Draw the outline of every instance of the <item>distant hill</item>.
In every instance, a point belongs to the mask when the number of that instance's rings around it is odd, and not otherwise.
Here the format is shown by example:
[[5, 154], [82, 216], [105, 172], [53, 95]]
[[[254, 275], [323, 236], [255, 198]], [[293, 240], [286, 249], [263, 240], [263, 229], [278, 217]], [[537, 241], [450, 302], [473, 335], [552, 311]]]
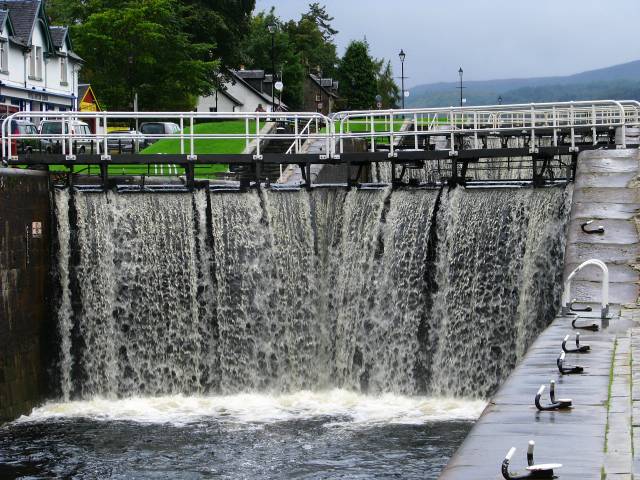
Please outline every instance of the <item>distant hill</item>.
[[[467, 105], [495, 104], [501, 95], [504, 103], [521, 103], [551, 101], [562, 101], [592, 99], [640, 99], [640, 60], [600, 69], [583, 72], [568, 76], [525, 78], [527, 79], [504, 79], [480, 81], [464, 81], [464, 95], [467, 100]], [[418, 107], [445, 107], [459, 104], [459, 91], [456, 87], [460, 84], [454, 82], [442, 82], [416, 86], [410, 89], [411, 94], [406, 101], [407, 108]]]

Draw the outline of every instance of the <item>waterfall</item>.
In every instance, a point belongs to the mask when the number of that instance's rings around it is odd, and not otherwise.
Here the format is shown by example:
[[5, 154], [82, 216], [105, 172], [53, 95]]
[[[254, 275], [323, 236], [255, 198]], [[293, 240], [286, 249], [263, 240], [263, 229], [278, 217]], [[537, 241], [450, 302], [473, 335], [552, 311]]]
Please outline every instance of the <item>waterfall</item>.
[[347, 190], [335, 188], [293, 192], [254, 191], [246, 193], [136, 194], [57, 192], [59, 298], [60, 382], [64, 398], [116, 397], [220, 392], [227, 394], [250, 391], [287, 392], [341, 388], [359, 392], [409, 394], [440, 394], [486, 398], [508, 374], [540, 330], [550, 322], [557, 307], [570, 191], [564, 188], [475, 190]]

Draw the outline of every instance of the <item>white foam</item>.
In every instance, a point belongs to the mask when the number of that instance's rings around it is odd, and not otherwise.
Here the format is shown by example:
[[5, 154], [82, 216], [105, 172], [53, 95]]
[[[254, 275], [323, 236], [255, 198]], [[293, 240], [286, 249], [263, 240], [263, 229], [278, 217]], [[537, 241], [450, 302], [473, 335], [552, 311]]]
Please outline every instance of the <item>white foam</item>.
[[121, 399], [94, 398], [90, 400], [53, 403], [34, 409], [30, 415], [21, 417], [19, 422], [40, 422], [53, 419], [86, 418], [99, 421], [128, 421], [144, 423], [167, 423], [182, 425], [210, 419], [235, 423], [267, 423], [323, 417], [335, 417], [334, 425], [422, 424], [434, 421], [461, 420], [476, 420], [486, 405], [485, 401], [386, 394], [375, 396], [369, 396], [343, 390], [336, 389], [323, 392], [302, 391], [290, 394], [273, 395], [252, 393], [223, 396], [188, 396], [136, 397]]

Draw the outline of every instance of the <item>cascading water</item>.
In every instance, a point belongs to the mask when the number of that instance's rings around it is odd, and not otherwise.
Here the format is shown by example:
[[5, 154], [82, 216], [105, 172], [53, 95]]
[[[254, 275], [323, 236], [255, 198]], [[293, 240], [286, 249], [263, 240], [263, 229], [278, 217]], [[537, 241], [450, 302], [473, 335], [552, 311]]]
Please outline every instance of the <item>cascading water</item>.
[[564, 188], [480, 190], [361, 190], [317, 189], [311, 192], [212, 193], [131, 195], [57, 192], [56, 197], [60, 243], [59, 263], [62, 298], [58, 310], [61, 340], [60, 379], [63, 397], [228, 393], [248, 391], [289, 392], [338, 388], [369, 393], [430, 394], [486, 398], [503, 380], [535, 336], [551, 319], [558, 299], [569, 191]]
[[57, 191], [55, 195], [57, 225], [59, 372], [60, 398], [0, 429], [0, 477], [63, 478], [387, 478], [435, 479], [485, 406], [485, 402], [554, 313], [558, 300], [569, 189], [434, 190], [414, 189], [347, 190], [334, 188], [294, 192], [118, 194]]

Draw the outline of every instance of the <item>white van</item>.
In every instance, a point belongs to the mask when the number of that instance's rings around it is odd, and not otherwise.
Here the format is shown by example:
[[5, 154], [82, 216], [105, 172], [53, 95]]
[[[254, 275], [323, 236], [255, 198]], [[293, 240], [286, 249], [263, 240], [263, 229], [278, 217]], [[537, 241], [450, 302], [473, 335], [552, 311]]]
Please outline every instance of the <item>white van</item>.
[[[95, 146], [95, 140], [91, 138], [91, 132], [88, 124], [84, 122], [76, 120], [71, 120], [65, 121], [61, 120], [41, 120], [39, 127], [39, 131], [41, 135], [58, 135], [62, 134], [62, 125], [65, 124], [65, 134], [71, 133], [74, 136], [73, 141], [73, 153], [91, 153], [96, 151]], [[42, 150], [48, 153], [61, 153], [62, 149], [61, 142], [63, 138], [48, 138], [44, 137], [42, 140]]]

